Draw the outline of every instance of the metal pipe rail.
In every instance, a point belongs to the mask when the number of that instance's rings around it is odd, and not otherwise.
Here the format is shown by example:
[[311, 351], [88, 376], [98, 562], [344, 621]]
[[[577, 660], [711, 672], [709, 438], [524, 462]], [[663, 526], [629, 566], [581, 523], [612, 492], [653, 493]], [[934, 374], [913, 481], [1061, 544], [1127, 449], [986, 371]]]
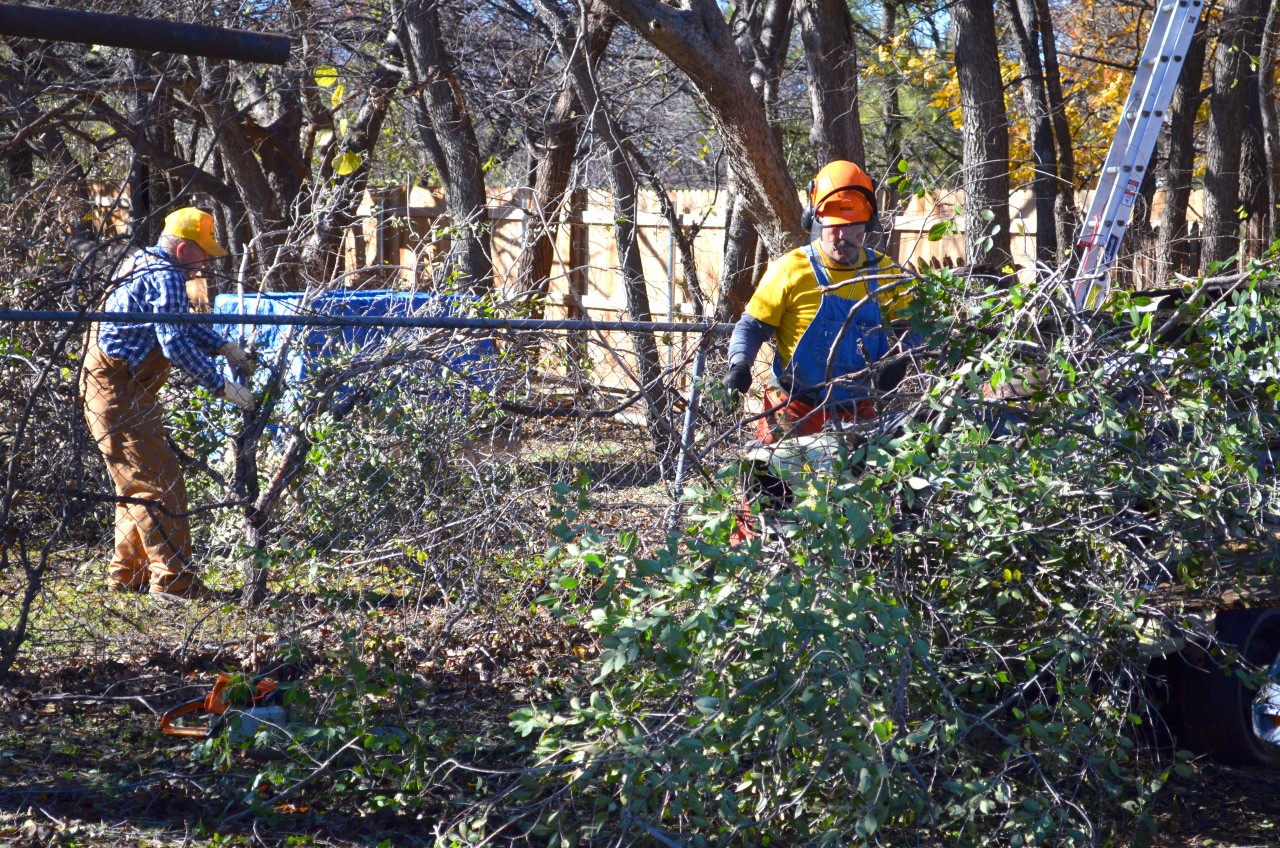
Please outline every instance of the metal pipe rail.
[[94, 12], [77, 11], [37, 6], [0, 4], [0, 35], [60, 42], [94, 44], [154, 52], [173, 53], [278, 65], [288, 62], [291, 41], [287, 36], [264, 34], [244, 30]]
[[344, 316], [319, 313], [304, 315], [262, 315], [215, 313], [145, 313], [14, 310], [0, 310], [0, 322], [61, 322], [65, 323], [104, 322], [135, 324], [153, 323], [223, 325], [283, 325], [337, 327], [403, 327], [429, 329], [507, 330], [540, 330], [701, 333], [721, 334], [731, 332], [735, 324], [712, 322], [596, 321], [581, 319], [541, 319], [483, 318], [452, 316]]

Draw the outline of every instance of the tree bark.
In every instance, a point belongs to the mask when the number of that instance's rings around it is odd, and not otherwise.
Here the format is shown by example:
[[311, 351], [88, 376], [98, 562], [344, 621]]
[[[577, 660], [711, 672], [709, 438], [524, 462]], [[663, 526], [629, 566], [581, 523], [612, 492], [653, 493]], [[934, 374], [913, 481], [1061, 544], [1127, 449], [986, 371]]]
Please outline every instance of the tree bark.
[[531, 302], [531, 317], [540, 318], [545, 315], [545, 301], [554, 257], [555, 239], [560, 219], [567, 205], [569, 183], [580, 132], [581, 109], [570, 81], [566, 79], [544, 128], [540, 154], [534, 169], [530, 202], [525, 210], [527, 225], [515, 274], [515, 288], [519, 296]]
[[1004, 0], [1018, 39], [1023, 101], [1031, 136], [1034, 165], [1033, 190], [1037, 217], [1036, 226], [1036, 259], [1050, 266], [1056, 262], [1058, 251], [1055, 211], [1059, 180], [1055, 142], [1044, 70], [1041, 59], [1039, 10], [1034, 0]]
[[858, 95], [857, 58], [852, 19], [848, 5], [844, 0], [800, 0], [798, 8], [807, 69], [813, 124], [810, 134], [810, 143], [819, 166], [841, 159], [864, 165], [866, 160], [864, 141], [858, 111]]
[[453, 62], [442, 42], [438, 0], [404, 0], [397, 17], [409, 83], [417, 91], [414, 100], [420, 134], [424, 142], [432, 151], [444, 185], [447, 209], [454, 231], [454, 248], [459, 274], [457, 285], [464, 290], [480, 292], [492, 284], [491, 244], [486, 195], [479, 151], [472, 121], [453, 69]]
[[1271, 214], [1269, 207], [1269, 185], [1271, 178], [1266, 169], [1265, 130], [1261, 92], [1263, 85], [1253, 59], [1257, 57], [1261, 42], [1261, 33], [1264, 25], [1260, 3], [1254, 21], [1256, 27], [1249, 30], [1249, 63], [1246, 67], [1243, 85], [1245, 92], [1244, 112], [1245, 118], [1240, 130], [1241, 163], [1240, 208], [1243, 216], [1242, 229], [1243, 242], [1240, 249], [1242, 259], [1249, 260], [1262, 256], [1269, 244], [1265, 236]]
[[1221, 29], [1213, 60], [1213, 80], [1210, 92], [1210, 121], [1206, 149], [1205, 197], [1203, 244], [1200, 267], [1201, 273], [1208, 273], [1213, 264], [1225, 262], [1239, 250], [1238, 230], [1240, 223], [1238, 212], [1241, 204], [1241, 131], [1246, 121], [1246, 78], [1250, 56], [1256, 55], [1257, 33], [1261, 28], [1258, 0], [1226, 0], [1222, 10]]
[[[895, 75], [888, 80], [882, 104], [881, 120], [884, 128], [885, 166], [891, 175], [898, 176], [897, 164], [902, 160], [905, 148], [903, 136], [903, 117], [899, 91], [902, 81]], [[894, 217], [902, 198], [896, 183], [886, 180], [881, 186], [883, 209], [888, 213], [882, 238], [886, 240], [882, 248], [889, 256], [897, 257], [900, 251], [901, 235], [894, 224]], [[893, 0], [886, 0], [882, 4], [880, 42], [888, 49], [894, 44], [898, 27], [898, 4]]]
[[[128, 187], [130, 219], [135, 239], [141, 244], [153, 244], [158, 236], [160, 229], [152, 217], [152, 188], [155, 181], [152, 176], [148, 161], [139, 148], [135, 147], [126, 181]], [[139, 136], [144, 138], [153, 132], [157, 122], [152, 110], [153, 104], [144, 83], [146, 67], [136, 52], [130, 57], [136, 86], [129, 94], [131, 118], [137, 127]]]
[[1054, 206], [1056, 231], [1055, 236], [1061, 262], [1069, 257], [1079, 214], [1075, 201], [1076, 177], [1073, 140], [1068, 120], [1056, 45], [1056, 37], [1048, 0], [1033, 0], [1037, 10], [1036, 18], [1040, 31], [1040, 40], [1048, 99], [1056, 146], [1058, 183]]
[[[743, 62], [750, 70], [751, 85], [758, 95], [770, 120], [770, 131], [777, 135], [773, 120], [780, 76], [791, 29], [791, 0], [769, 0], [763, 3], [756, 0], [735, 8], [730, 27]], [[720, 282], [717, 300], [717, 321], [733, 321], [738, 318], [752, 294], [764, 267], [756, 260], [760, 239], [748, 207], [749, 201], [740, 184], [737, 173], [731, 169], [726, 192], [726, 222]]]
[[1009, 209], [1009, 157], [1008, 122], [1001, 82], [993, 6], [985, 0], [961, 0], [952, 7], [952, 33], [961, 100], [965, 199], [966, 245], [970, 264], [1002, 268], [1010, 262]]
[[1277, 13], [1277, 3], [1273, 2], [1268, 7], [1259, 53], [1258, 77], [1261, 83], [1258, 92], [1260, 113], [1262, 118], [1265, 161], [1265, 172], [1268, 176], [1266, 187], [1268, 198], [1268, 210], [1265, 239], [1269, 245], [1277, 239], [1277, 217], [1280, 213], [1280, 123], [1276, 115], [1276, 89], [1275, 78], [1278, 29], [1280, 25], [1280, 17]]
[[[341, 245], [343, 236], [356, 221], [356, 211], [366, 188], [381, 131], [392, 97], [403, 75], [388, 62], [398, 53], [398, 37], [394, 31], [388, 31], [382, 48], [383, 62], [376, 67], [360, 110], [352, 121], [341, 143], [333, 146], [322, 163], [322, 174], [331, 185], [313, 212], [315, 228], [304, 249], [303, 262], [314, 278], [327, 288], [334, 278], [342, 260]], [[355, 156], [359, 163], [351, 172], [343, 174], [335, 170], [334, 163], [345, 156]]]
[[802, 212], [799, 198], [788, 171], [780, 140], [770, 125], [763, 101], [752, 86], [750, 76], [718, 4], [712, 0], [689, 0], [684, 8], [676, 8], [656, 0], [602, 0], [605, 4], [685, 73], [699, 93], [724, 144], [730, 167], [744, 196], [747, 214], [773, 257], [804, 242], [796, 224]]
[[[516, 273], [517, 289], [521, 294], [533, 298], [533, 317], [542, 317], [554, 254], [555, 240], [559, 222], [569, 207], [569, 183], [582, 125], [582, 109], [572, 78], [566, 77], [544, 129], [542, 156], [538, 158], [533, 181], [533, 208], [526, 211], [530, 221]], [[611, 16], [587, 32], [585, 38], [589, 61], [593, 64], [598, 62], [611, 38], [616, 19]]]
[[1188, 217], [1195, 153], [1195, 118], [1203, 98], [1201, 86], [1206, 55], [1207, 34], [1202, 27], [1197, 31], [1188, 48], [1170, 106], [1162, 143], [1165, 153], [1161, 181], [1164, 192], [1164, 200], [1157, 240], [1155, 278], [1159, 286], [1177, 274], [1193, 273], [1193, 244], [1188, 227]]
[[[626, 152], [623, 136], [608, 104], [601, 96], [595, 68], [582, 48], [580, 35], [551, 0], [537, 0], [538, 14], [555, 35], [561, 55], [565, 61], [577, 95], [589, 120], [592, 132], [605, 147], [614, 205], [614, 234], [630, 319], [634, 321], [652, 321], [652, 315], [638, 238], [639, 188], [635, 169]], [[636, 330], [630, 333], [636, 364], [638, 388], [646, 400], [646, 419], [655, 451], [663, 464], [672, 457], [677, 444], [669, 418], [670, 402], [663, 379], [655, 338], [653, 332]], [[599, 14], [589, 2], [583, 9], [587, 21]]]
[[716, 320], [724, 322], [736, 321], [749, 301], [759, 277], [763, 269], [755, 262], [759, 237], [748, 213], [746, 196], [736, 189], [736, 181], [731, 180], [727, 204], [721, 272], [717, 301]]

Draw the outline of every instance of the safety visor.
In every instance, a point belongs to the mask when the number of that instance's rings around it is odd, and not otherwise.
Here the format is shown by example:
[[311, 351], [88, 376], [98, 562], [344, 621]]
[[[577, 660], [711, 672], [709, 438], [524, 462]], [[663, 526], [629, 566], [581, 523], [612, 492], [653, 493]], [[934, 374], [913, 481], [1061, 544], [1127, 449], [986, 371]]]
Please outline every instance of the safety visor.
[[869, 223], [873, 216], [873, 210], [868, 200], [859, 193], [851, 192], [844, 192], [828, 198], [817, 208], [817, 213], [823, 225]]

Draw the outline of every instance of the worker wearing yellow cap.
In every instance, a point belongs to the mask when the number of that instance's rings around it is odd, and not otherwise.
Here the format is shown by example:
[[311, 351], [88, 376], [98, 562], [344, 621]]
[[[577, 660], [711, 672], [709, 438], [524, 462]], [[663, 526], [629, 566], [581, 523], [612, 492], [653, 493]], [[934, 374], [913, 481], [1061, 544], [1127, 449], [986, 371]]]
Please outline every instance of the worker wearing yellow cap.
[[[254, 363], [247, 353], [206, 325], [179, 323], [131, 323], [103, 321], [89, 333], [81, 384], [86, 418], [117, 493], [114, 555], [109, 567], [108, 586], [117, 591], [149, 591], [154, 595], [192, 598], [209, 594], [192, 568], [187, 496], [177, 457], [167, 442], [159, 395], [174, 365], [185, 371], [213, 395], [251, 412], [255, 399], [246, 386], [224, 377], [213, 357], [224, 356], [237, 372], [247, 374]], [[175, 314], [190, 312], [185, 282], [211, 260], [228, 254], [216, 239], [213, 217], [203, 210], [187, 206], [169, 214], [158, 242], [131, 255], [119, 267], [103, 306], [105, 312]]]
[[[902, 274], [891, 260], [864, 245], [878, 212], [873, 183], [859, 166], [849, 161], [834, 161], [823, 168], [810, 183], [804, 225], [813, 235], [812, 242], [771, 261], [735, 329], [730, 343], [726, 387], [733, 393], [745, 393], [751, 385], [753, 364], [762, 343], [774, 337], [776, 352], [770, 382], [764, 393], [765, 416], [757, 422], [757, 436], [768, 445], [789, 434], [813, 435], [835, 418], [845, 420], [875, 417], [870, 366], [891, 352], [886, 320], [900, 312], [910, 299], [901, 284]], [[886, 388], [884, 379], [874, 381], [875, 388]]]

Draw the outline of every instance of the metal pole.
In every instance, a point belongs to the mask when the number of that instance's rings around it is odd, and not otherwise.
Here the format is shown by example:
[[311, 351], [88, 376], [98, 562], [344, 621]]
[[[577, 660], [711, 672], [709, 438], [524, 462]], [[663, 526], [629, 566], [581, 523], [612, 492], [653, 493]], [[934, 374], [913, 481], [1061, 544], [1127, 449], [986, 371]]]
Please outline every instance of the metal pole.
[[70, 42], [118, 47], [154, 52], [183, 54], [270, 64], [285, 64], [289, 59], [290, 41], [286, 36], [263, 34], [242, 30], [102, 13], [75, 11], [45, 7], [0, 4], [0, 35], [63, 42]]
[[281, 325], [289, 326], [344, 327], [400, 327], [426, 329], [555, 331], [559, 330], [619, 332], [728, 333], [735, 327], [732, 323], [689, 322], [599, 321], [594, 320], [477, 318], [442, 315], [437, 316], [389, 315], [332, 315], [327, 313], [254, 315], [222, 313], [135, 313], [100, 311], [68, 311], [0, 309], [0, 322], [105, 322], [131, 324]]
[[[674, 227], [669, 223], [668, 227], [669, 237], [667, 265], [668, 320], [674, 320], [676, 311], [674, 287]], [[669, 342], [667, 353], [667, 365], [668, 369], [672, 366], [674, 359], [674, 345]]]
[[700, 383], [704, 373], [707, 353], [707, 343], [708, 335], [704, 334], [700, 342], [695, 358], [692, 384], [687, 402], [683, 426], [681, 451], [678, 459], [672, 505], [668, 522], [667, 533], [672, 532], [681, 513], [680, 501], [683, 490], [683, 482], [689, 457], [692, 453], [694, 432], [697, 418], [697, 409], [700, 397]]

